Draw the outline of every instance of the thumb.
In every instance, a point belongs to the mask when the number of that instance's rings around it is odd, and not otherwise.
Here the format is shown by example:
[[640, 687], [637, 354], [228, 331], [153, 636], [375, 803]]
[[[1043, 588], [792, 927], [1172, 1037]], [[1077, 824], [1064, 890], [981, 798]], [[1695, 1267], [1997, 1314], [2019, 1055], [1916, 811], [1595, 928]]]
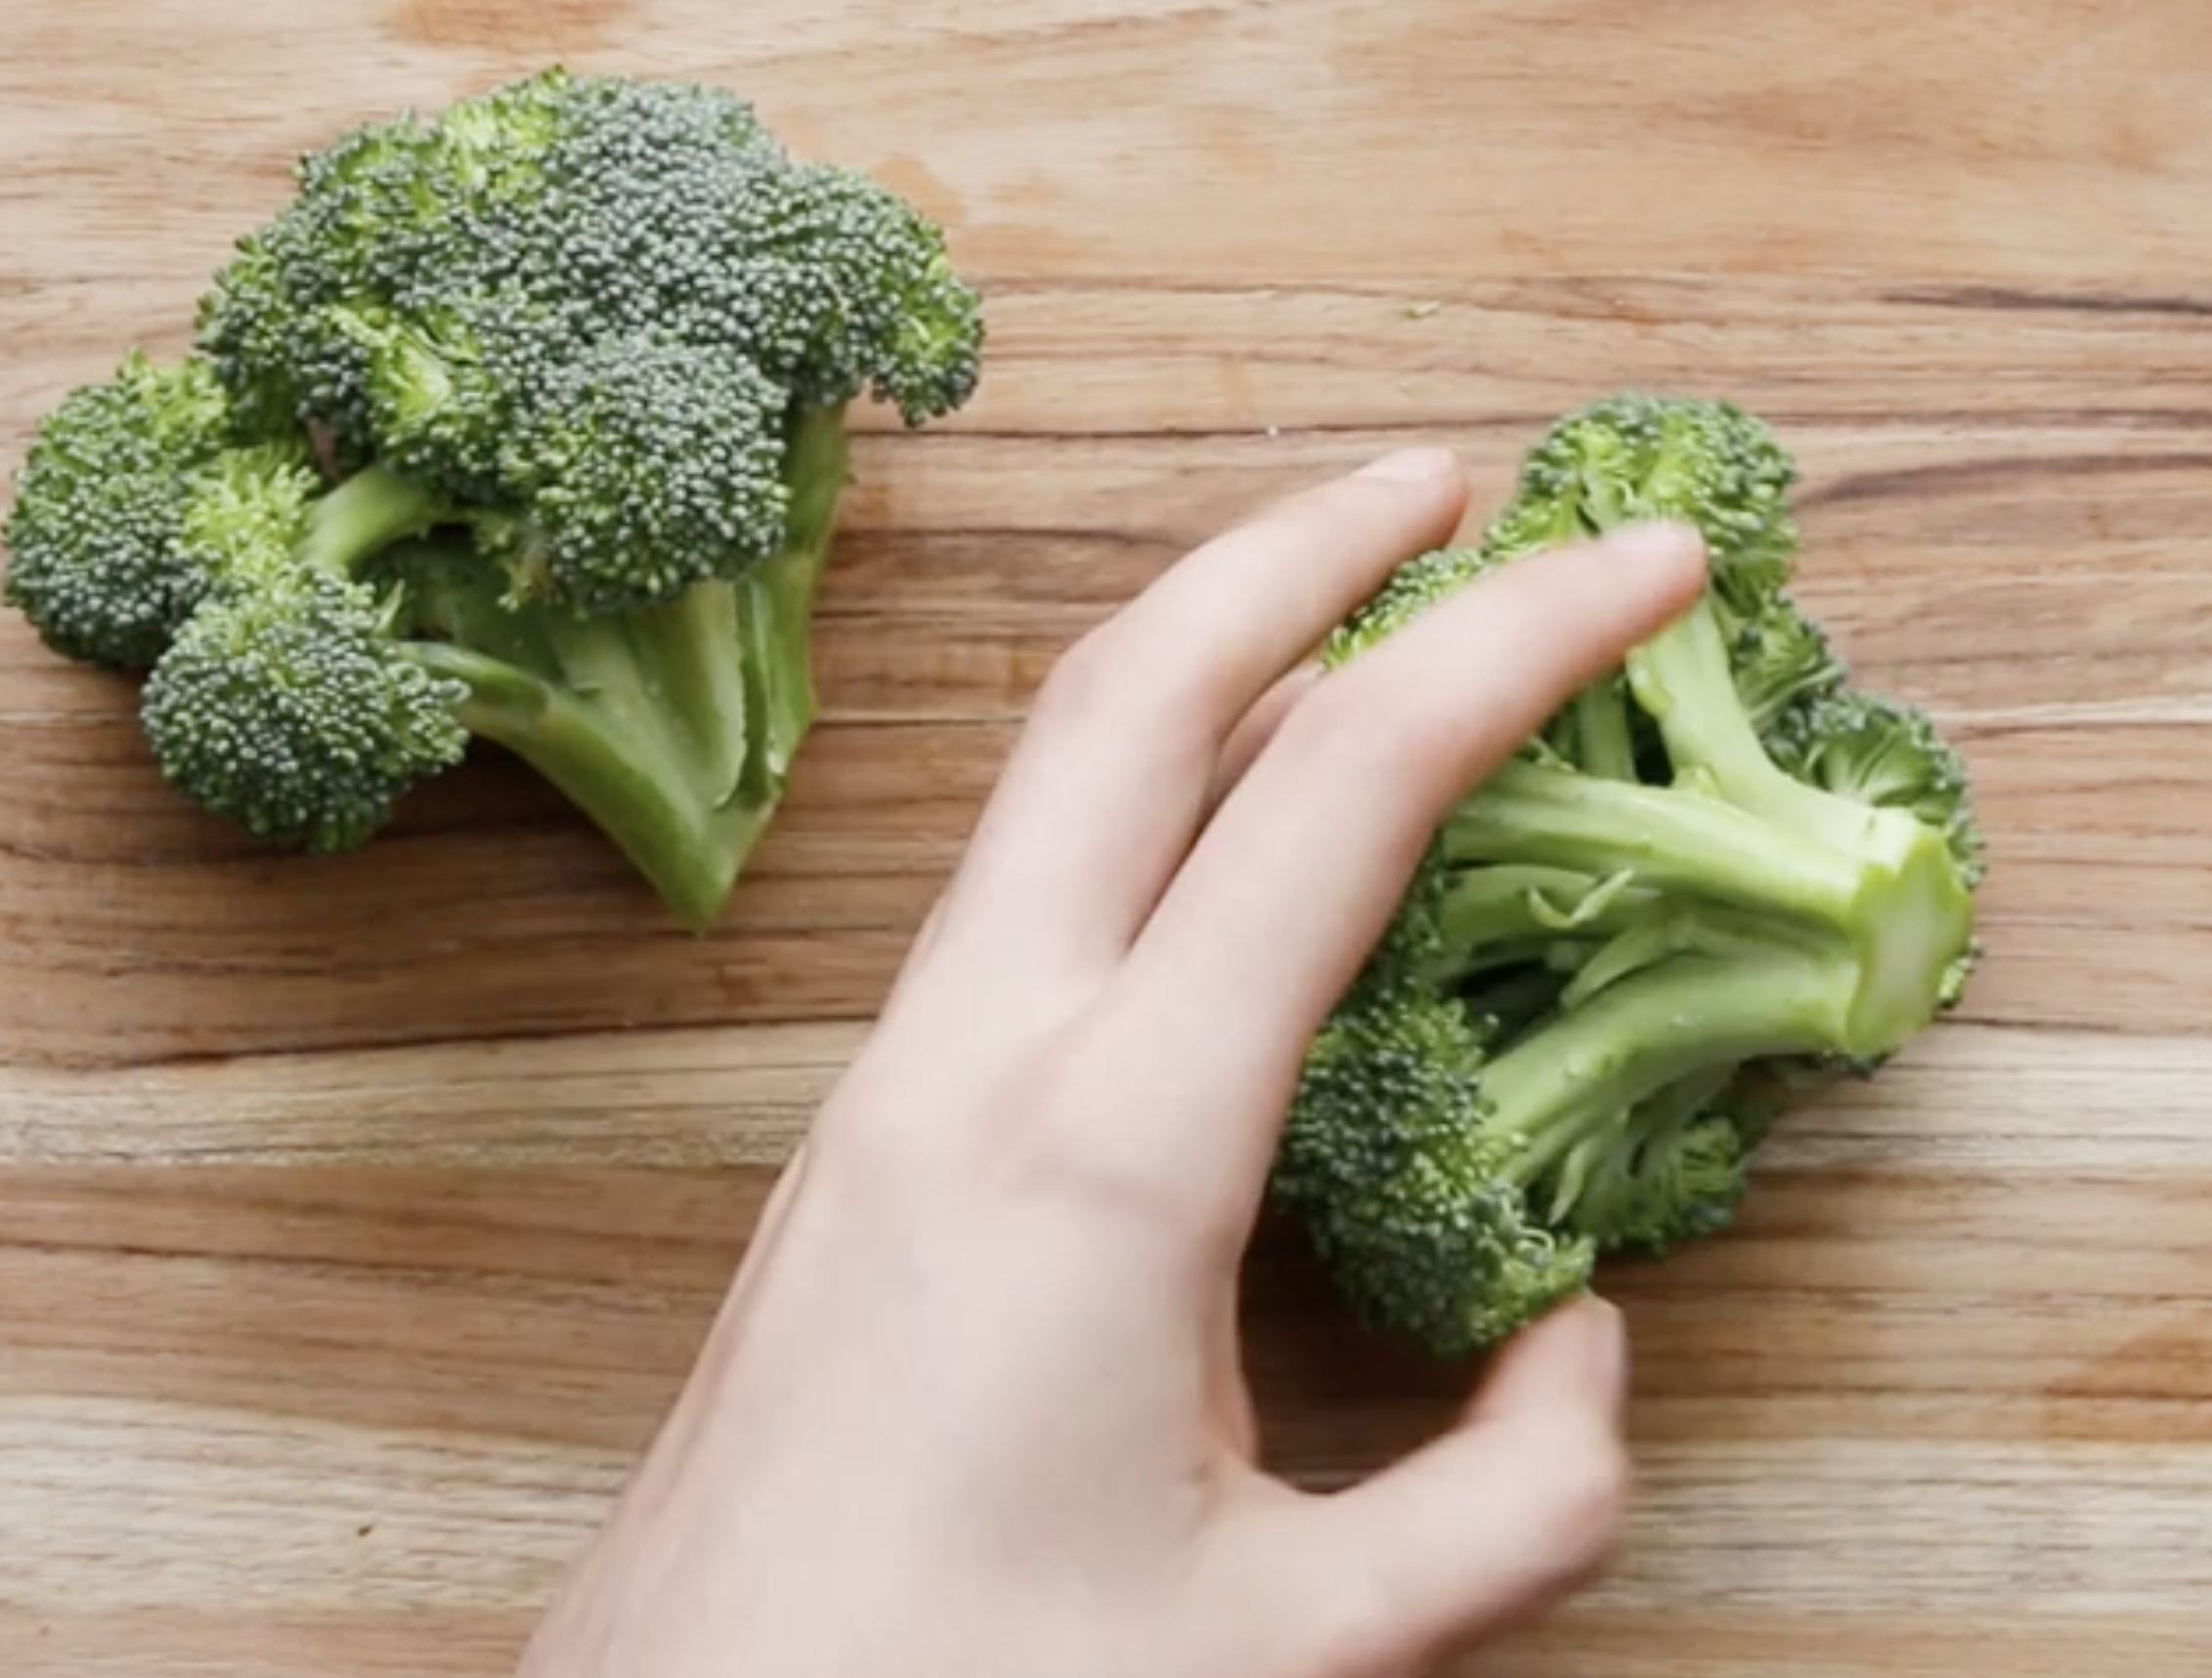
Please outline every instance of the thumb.
[[1335, 1495], [1301, 1500], [1276, 1512], [1276, 1529], [1260, 1535], [1274, 1550], [1274, 1571], [1292, 1597], [1281, 1623], [1305, 1627], [1304, 1658], [1312, 1670], [1361, 1675], [1414, 1670], [1506, 1627], [1580, 1582], [1602, 1562], [1626, 1498], [1628, 1466], [1622, 1426], [1627, 1355], [1619, 1313], [1601, 1301], [1584, 1299], [1555, 1312], [1512, 1340], [1455, 1429], [1376, 1476]]

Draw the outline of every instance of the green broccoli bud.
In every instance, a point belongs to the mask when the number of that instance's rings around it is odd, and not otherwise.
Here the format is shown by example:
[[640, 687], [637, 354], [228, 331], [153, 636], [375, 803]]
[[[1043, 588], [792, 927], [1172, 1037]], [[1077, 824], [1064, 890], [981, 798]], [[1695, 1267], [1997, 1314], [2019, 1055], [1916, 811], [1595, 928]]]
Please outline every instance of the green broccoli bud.
[[799, 161], [775, 143], [748, 104], [712, 87], [548, 71], [460, 103], [430, 121], [407, 117], [364, 126], [302, 162], [295, 197], [245, 244], [203, 300], [198, 341], [242, 408], [269, 423], [311, 424], [329, 435], [344, 469], [373, 460], [412, 476], [492, 522], [515, 581], [587, 613], [663, 603], [701, 579], [736, 580], [787, 545], [783, 457], [799, 422], [873, 393], [917, 426], [966, 403], [978, 381], [983, 326], [979, 296], [953, 272], [941, 230], [884, 187], [854, 172]]
[[[410, 507], [395, 520], [363, 514], [359, 500], [320, 497], [313, 474], [275, 453], [235, 456], [220, 485], [196, 503], [187, 540], [205, 559], [210, 597], [184, 624], [148, 677], [141, 701], [142, 725], [163, 775], [190, 797], [259, 841], [319, 852], [352, 850], [387, 822], [397, 800], [415, 781], [459, 761], [468, 737], [454, 713], [463, 690], [433, 677], [408, 658], [389, 633], [386, 612], [369, 589], [347, 575], [342, 562], [349, 541], [371, 545], [418, 521]], [[329, 564], [301, 558], [321, 546]]]
[[1506, 560], [1638, 521], [1680, 520], [1697, 526], [1707, 544], [1711, 582], [1708, 598], [1727, 628], [1763, 614], [1791, 580], [1800, 537], [1789, 499], [1797, 475], [1795, 463], [1767, 425], [1731, 403], [1623, 393], [1592, 402], [1552, 425], [1526, 456], [1512, 500], [1484, 533], [1483, 550], [1492, 561]]
[[542, 397], [509, 434], [500, 477], [520, 492], [530, 510], [546, 593], [586, 613], [669, 601], [696, 583], [744, 576], [784, 546], [790, 494], [781, 471], [789, 444], [783, 428], [788, 397], [764, 372], [741, 360], [709, 360], [678, 341], [603, 341], [549, 372]]
[[1589, 1241], [1552, 1231], [1532, 1215], [1517, 1183], [1514, 1139], [1489, 1122], [1483, 1090], [1481, 1039], [1462, 1010], [1420, 987], [1385, 988], [1337, 1012], [1316, 1040], [1284, 1132], [1275, 1173], [1276, 1195], [1299, 1214], [1353, 1308], [1374, 1325], [1411, 1333], [1444, 1355], [1477, 1349], [1586, 1287], [1595, 1254]]
[[1706, 1067], [1662, 1090], [1572, 1145], [1551, 1169], [1539, 1193], [1550, 1219], [1585, 1237], [1600, 1254], [1630, 1249], [1656, 1254], [1727, 1228], [1746, 1191], [1750, 1148], [1745, 1133], [1717, 1104], [1726, 1094], [1732, 1075], [1728, 1068]]
[[197, 477], [223, 454], [231, 440], [226, 396], [208, 362], [195, 358], [163, 364], [132, 351], [110, 378], [68, 393], [37, 426], [15, 485], [15, 501], [0, 536], [11, 554], [0, 597], [26, 619], [49, 648], [66, 659], [120, 670], [143, 670], [151, 667], [203, 596], [202, 576], [183, 544], [183, 529]]
[[1849, 677], [1825, 629], [1787, 600], [1778, 596], [1772, 607], [1741, 624], [1729, 646], [1729, 660], [1743, 709], [1771, 751], [1777, 744], [1770, 731], [1800, 709], [1841, 690]]

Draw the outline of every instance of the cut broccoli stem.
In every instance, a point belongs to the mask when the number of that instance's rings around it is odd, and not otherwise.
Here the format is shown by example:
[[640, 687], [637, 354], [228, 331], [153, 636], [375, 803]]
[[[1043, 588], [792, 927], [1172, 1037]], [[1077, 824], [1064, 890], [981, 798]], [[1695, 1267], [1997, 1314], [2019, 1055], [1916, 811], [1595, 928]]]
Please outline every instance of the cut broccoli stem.
[[348, 477], [316, 501], [298, 551], [304, 562], [349, 577], [362, 565], [398, 541], [427, 533], [451, 512], [446, 496], [409, 478], [372, 465]]
[[1776, 925], [1776, 941], [1793, 941], [1797, 931], [1823, 930], [1864, 978], [1856, 1010], [1833, 1045], [1840, 1054], [1881, 1054], [1899, 1047], [1937, 1013], [1971, 935], [1973, 898], [1940, 835], [1906, 818], [1893, 855], [1864, 858], [1843, 853], [1696, 791], [1616, 783], [1520, 760], [1503, 765], [1447, 820], [1444, 848], [1450, 862], [1534, 863], [1583, 869], [1598, 877], [1627, 871], [1637, 885], [1679, 892], [1683, 900], [1762, 912], [1797, 926]]
[[1862, 977], [1857, 967], [1842, 949], [1824, 958], [1787, 948], [1728, 956], [1681, 955], [1644, 969], [1552, 1018], [1488, 1062], [1480, 1073], [1491, 1134], [1522, 1138], [1510, 1174], [1525, 1188], [1584, 1141], [1659, 1092], [1715, 1065], [1730, 1065], [1768, 1055], [1821, 1054], [1848, 1038]]
[[[701, 799], [702, 766], [670, 750], [668, 734], [635, 727], [633, 698], [623, 684], [578, 692], [519, 667], [461, 647], [427, 641], [408, 644], [411, 654], [434, 674], [456, 679], [469, 690], [456, 711], [463, 726], [531, 765], [591, 819], [640, 871], [685, 926], [700, 931], [710, 925], [773, 812], [773, 806]], [[620, 665], [619, 655], [599, 667], [608, 671]]]

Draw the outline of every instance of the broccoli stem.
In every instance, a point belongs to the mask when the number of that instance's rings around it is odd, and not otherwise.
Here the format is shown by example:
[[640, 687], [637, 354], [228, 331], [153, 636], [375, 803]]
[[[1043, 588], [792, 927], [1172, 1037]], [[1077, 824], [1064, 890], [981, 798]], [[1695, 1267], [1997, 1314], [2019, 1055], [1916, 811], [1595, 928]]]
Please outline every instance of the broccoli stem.
[[1679, 784], [1698, 786], [1744, 810], [1835, 849], [1871, 860], [1889, 861], [1930, 836], [1909, 812], [1827, 792], [1787, 774], [1771, 759], [1739, 694], [1710, 594], [1627, 656], [1628, 681], [1639, 705], [1656, 721]]
[[745, 641], [744, 666], [752, 722], [748, 758], [756, 796], [781, 785], [817, 713], [818, 700], [812, 658], [815, 609], [838, 510], [848, 478], [849, 444], [842, 413], [831, 409], [802, 411], [792, 422], [788, 449], [790, 499], [785, 552], [742, 581], [738, 611]]
[[[1881, 1054], [1904, 1042], [1938, 1011], [1971, 929], [1972, 889], [1942, 834], [1903, 808], [1874, 805], [1796, 780], [1768, 756], [1739, 697], [1710, 595], [1628, 654], [1628, 680], [1637, 703], [1657, 723], [1675, 775], [1671, 786], [1644, 786], [1516, 758], [1496, 771], [1447, 821], [1443, 848], [1451, 863], [1535, 864], [1612, 877], [1702, 903], [1728, 905], [1828, 930], [1845, 943], [1865, 982], [1842, 1051]], [[1734, 930], [1680, 923], [1672, 935], [1677, 948], [1714, 951], [1733, 945]], [[1642, 948], [1622, 947], [1638, 964], [1665, 951], [1648, 935]]]
[[718, 911], [745, 858], [769, 820], [770, 808], [745, 804], [710, 805], [696, 796], [692, 777], [648, 736], [642, 740], [597, 698], [572, 691], [505, 662], [442, 642], [416, 642], [409, 650], [430, 672], [463, 682], [469, 693], [458, 708], [459, 719], [473, 734], [501, 746], [534, 768], [588, 816], [643, 874], [685, 926], [702, 931]]
[[1849, 1037], [1861, 978], [1855, 964], [1841, 950], [1824, 957], [1779, 946], [1763, 952], [1680, 955], [1647, 968], [1554, 1016], [1487, 1063], [1480, 1073], [1492, 1135], [1520, 1138], [1511, 1174], [1523, 1187], [1535, 1182], [1583, 1142], [1654, 1095], [1706, 1070], [1770, 1055], [1825, 1054]]
[[1941, 836], [1906, 817], [1900, 842], [1887, 856], [1856, 857], [1687, 788], [1656, 788], [1613, 782], [1519, 760], [1504, 765], [1449, 818], [1442, 837], [1448, 861], [1538, 864], [1583, 870], [1599, 878], [1626, 872], [1634, 885], [1680, 894], [1665, 908], [1681, 947], [1732, 948], [1752, 918], [1714, 913], [1722, 905], [1775, 917], [1767, 941], [1796, 945], [1809, 932], [1832, 939], [1860, 978], [1855, 1010], [1831, 1046], [1840, 1054], [1883, 1054], [1901, 1045], [1937, 1012], [1971, 925], [1972, 896]]
[[1438, 907], [1438, 924], [1449, 975], [1489, 947], [1563, 933], [1596, 936], [1610, 935], [1634, 924], [1660, 900], [1650, 891], [1633, 889], [1624, 875], [1602, 880], [1564, 869], [1531, 864], [1472, 868], [1453, 874]]
[[[1682, 1233], [1683, 1188], [1707, 1203], [1731, 1203], [1743, 1190], [1743, 1148], [1726, 1121], [1710, 1116], [1710, 1109], [1734, 1079], [1735, 1065], [1709, 1065], [1668, 1086], [1595, 1130], [1566, 1154], [1538, 1195], [1546, 1206], [1546, 1222], [1591, 1239], [1604, 1254], [1633, 1246], [1659, 1252], [1669, 1240], [1658, 1229]], [[1701, 1173], [1692, 1155], [1701, 1130], [1709, 1137], [1722, 1131], [1731, 1140]], [[1667, 1213], [1656, 1221], [1651, 1215], [1664, 1207]]]
[[793, 760], [814, 718], [816, 704], [810, 661], [813, 611], [845, 483], [846, 445], [841, 413], [827, 409], [795, 419], [790, 458], [791, 510], [784, 548], [742, 579], [699, 583], [671, 600], [629, 612], [588, 615], [550, 605], [500, 606], [486, 569], [461, 562], [419, 590], [414, 617], [422, 631], [446, 637], [410, 643], [419, 663], [467, 686], [458, 713], [464, 726], [529, 763], [609, 837], [686, 926], [703, 931], [712, 922], [781, 803]]
[[1608, 677], [1583, 689], [1571, 705], [1580, 748], [1574, 757], [1583, 773], [1621, 781], [1636, 780], [1635, 753], [1621, 681]]
[[450, 503], [442, 494], [380, 466], [369, 466], [350, 476], [317, 500], [297, 551], [303, 562], [346, 577], [395, 543], [426, 533], [450, 513]]
[[688, 763], [695, 794], [703, 802], [717, 806], [741, 796], [752, 756], [750, 734], [752, 708], [745, 655], [739, 636], [739, 584], [717, 580], [697, 583], [664, 608], [623, 616], [629, 667], [647, 676], [652, 721], [681, 736], [669, 744]]
[[1636, 886], [1675, 890], [1784, 914], [1840, 929], [1856, 924], [1868, 883], [1868, 871], [1857, 858], [1778, 833], [1774, 824], [1700, 792], [1613, 781], [1525, 760], [1511, 760], [1498, 768], [1448, 817], [1442, 837], [1446, 857], [1452, 864], [1526, 864], [1579, 871], [1600, 878], [1626, 873]]

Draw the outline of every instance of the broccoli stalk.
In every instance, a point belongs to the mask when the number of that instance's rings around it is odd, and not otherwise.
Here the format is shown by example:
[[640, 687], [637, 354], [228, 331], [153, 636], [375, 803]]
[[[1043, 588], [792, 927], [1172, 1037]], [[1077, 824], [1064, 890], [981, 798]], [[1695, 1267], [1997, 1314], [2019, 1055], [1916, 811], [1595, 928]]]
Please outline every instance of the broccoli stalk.
[[1405, 566], [1331, 640], [1331, 665], [1359, 656], [1487, 568], [1634, 519], [1672, 515], [1700, 526], [1712, 556], [1710, 585], [1692, 606], [1577, 697], [1448, 814], [1387, 932], [1312, 1050], [1276, 1168], [1278, 1198], [1303, 1216], [1356, 1306], [1446, 1354], [1483, 1347], [1585, 1284], [1598, 1256], [1628, 1247], [1656, 1251], [1725, 1226], [1747, 1185], [1751, 1154], [1774, 1117], [1825, 1077], [1877, 1069], [1957, 1001], [1975, 957], [1973, 905], [1981, 866], [1963, 767], [1921, 711], [1854, 690], [1827, 639], [1784, 595], [1797, 537], [1785, 495], [1793, 467], [1763, 426], [1727, 405], [1629, 396], [1601, 401], [1560, 420], [1529, 454], [1514, 497], [1475, 548], [1442, 549]]
[[319, 496], [305, 514], [304, 526], [294, 545], [297, 562], [348, 579], [400, 539], [422, 535], [451, 514], [447, 499], [433, 490], [379, 467], [369, 467]]
[[738, 580], [702, 581], [669, 602], [588, 617], [542, 605], [503, 606], [493, 574], [453, 562], [452, 554], [412, 550], [395, 555], [395, 570], [421, 576], [409, 611], [419, 635], [407, 651], [424, 669], [466, 689], [456, 711], [463, 726], [531, 765], [608, 835], [683, 924], [697, 928], [711, 922], [780, 805], [794, 758], [816, 714], [811, 659], [812, 616], [846, 473], [846, 434], [837, 415], [816, 412], [798, 421], [790, 453], [794, 511], [783, 550]]
[[[1734, 1047], [1713, 1057], [1739, 1060], [1757, 1054], [1832, 1054], [1856, 1059], [1885, 1056], [1911, 1039], [1935, 1011], [1947, 986], [1950, 962], [1971, 936], [1972, 900], [1944, 837], [1906, 810], [1863, 802], [1794, 780], [1775, 765], [1754, 732], [1733, 681], [1709, 607], [1702, 601], [1627, 658], [1630, 684], [1664, 735], [1676, 771], [1671, 785], [1656, 787], [1527, 761], [1506, 763], [1449, 818], [1442, 842], [1453, 863], [1551, 863], [1602, 878], [1621, 875], [1674, 894], [1663, 942], [1649, 938], [1650, 920], [1619, 935], [1639, 939], [1654, 957], [1706, 950], [1739, 958], [1754, 941], [1748, 929], [1767, 927], [1801, 972], [1773, 989], [1773, 1016], [1761, 1027], [1754, 991], [1713, 1022]], [[1698, 1026], [1672, 1016], [1666, 986], [1646, 986], [1653, 1021], [1640, 1033], [1616, 1020], [1614, 1031], [1648, 1044], [1657, 1066], [1699, 1054]], [[1708, 904], [1745, 910], [1720, 924]], [[1807, 1012], [1813, 996], [1828, 998], [1825, 1008]]]

